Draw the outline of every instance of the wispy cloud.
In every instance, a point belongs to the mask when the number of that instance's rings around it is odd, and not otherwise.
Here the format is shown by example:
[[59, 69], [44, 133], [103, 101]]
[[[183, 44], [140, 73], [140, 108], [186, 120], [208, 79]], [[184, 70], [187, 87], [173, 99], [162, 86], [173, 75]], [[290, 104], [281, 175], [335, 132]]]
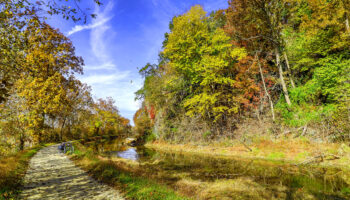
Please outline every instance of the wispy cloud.
[[112, 18], [103, 18], [99, 21], [96, 21], [95, 23], [84, 25], [77, 25], [72, 28], [67, 34], [69, 36], [73, 34], [81, 31], [95, 28], [104, 24], [110, 20]]
[[110, 12], [111, 11], [112, 11], [114, 5], [112, 1], [109, 1], [103, 12], [100, 12], [100, 6], [96, 5], [94, 14], [95, 12], [97, 15], [97, 17], [96, 18], [92, 20], [91, 24], [81, 25], [76, 25], [66, 34], [69, 36], [75, 33], [85, 30], [93, 29], [103, 25], [105, 24], [113, 18], [113, 16], [108, 16]]
[[[102, 62], [105, 63], [112, 63], [111, 59], [109, 57], [109, 52], [107, 48], [108, 44], [108, 39], [107, 30], [110, 36], [111, 32], [111, 27], [108, 23], [104, 23], [92, 29], [90, 35], [90, 45], [92, 49], [94, 56]], [[99, 23], [100, 21], [104, 21], [112, 17], [108, 17], [114, 6], [113, 2], [111, 1], [110, 0], [102, 12], [100, 11], [100, 7], [98, 6], [95, 7], [95, 13], [97, 13], [97, 18], [93, 20], [93, 23]]]
[[85, 65], [84, 68], [86, 70], [112, 70], [116, 69], [117, 66], [112, 62], [105, 62], [107, 63], [103, 63], [98, 65]]
[[90, 85], [95, 85], [99, 84], [106, 85], [114, 84], [115, 82], [120, 81], [125, 79], [129, 76], [129, 72], [127, 71], [123, 72], [119, 72], [111, 74], [95, 74], [81, 78], [81, 82], [82, 81]]

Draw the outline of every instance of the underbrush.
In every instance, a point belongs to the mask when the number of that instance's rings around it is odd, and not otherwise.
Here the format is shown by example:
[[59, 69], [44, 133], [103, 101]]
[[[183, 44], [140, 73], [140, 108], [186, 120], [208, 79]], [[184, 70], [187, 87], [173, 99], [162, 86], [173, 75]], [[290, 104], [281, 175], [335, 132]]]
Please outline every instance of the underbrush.
[[116, 165], [114, 162], [106, 160], [99, 159], [92, 151], [77, 143], [76, 142], [75, 149], [76, 149], [72, 158], [78, 165], [87, 171], [96, 179], [104, 182], [117, 188], [123, 192], [125, 197], [129, 199], [144, 200], [183, 200], [187, 198], [181, 196], [166, 186], [159, 184], [154, 181], [141, 177], [137, 176], [125, 171]]
[[27, 169], [29, 161], [43, 146], [39, 146], [23, 151], [10, 156], [5, 157], [0, 159], [0, 199], [16, 199], [20, 192], [20, 188], [22, 184], [23, 178]]

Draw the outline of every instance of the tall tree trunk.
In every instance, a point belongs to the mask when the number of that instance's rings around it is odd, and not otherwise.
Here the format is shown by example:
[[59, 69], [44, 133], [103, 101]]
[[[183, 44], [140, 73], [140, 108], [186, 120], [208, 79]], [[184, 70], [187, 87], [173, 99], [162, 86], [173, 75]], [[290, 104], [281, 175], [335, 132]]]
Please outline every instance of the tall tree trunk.
[[20, 147], [19, 145], [20, 151], [23, 151], [24, 149], [24, 143], [25, 143], [24, 139], [24, 135], [22, 132], [20, 135]]
[[262, 99], [260, 101], [259, 113], [262, 113], [264, 109], [264, 103], [267, 97], [265, 90], [264, 91], [264, 95]]
[[41, 130], [39, 130], [38, 139], [38, 143], [41, 144], [42, 142], [42, 135]]
[[350, 34], [350, 28], [349, 19], [349, 15], [347, 12], [345, 15], [346, 20], [345, 18], [345, 21], [346, 29], [349, 34]]
[[288, 90], [286, 86], [285, 80], [284, 79], [282, 66], [280, 62], [280, 53], [277, 47], [275, 50], [277, 66], [279, 70], [279, 74], [282, 87], [285, 98], [286, 101], [289, 106], [291, 105], [291, 102], [289, 97]]
[[40, 114], [42, 115], [42, 122], [41, 120], [39, 128], [38, 133], [39, 131], [38, 136], [38, 141], [40, 145], [43, 141], [42, 140], [42, 131], [44, 130], [45, 122], [45, 113]]
[[99, 127], [95, 127], [95, 130], [94, 133], [96, 137], [99, 133], [99, 129], [101, 129]]
[[260, 115], [260, 111], [259, 108], [256, 108], [256, 115], [260, 123], [261, 123]]
[[66, 117], [65, 117], [62, 124], [60, 132], [60, 140], [62, 143], [63, 139], [63, 129], [66, 121]]
[[268, 98], [271, 110], [272, 116], [273, 121], [275, 121], [275, 116], [274, 107], [270, 94], [268, 93], [264, 77], [260, 61], [258, 56], [256, 53], [256, 57], [258, 64], [260, 73], [263, 85], [264, 90], [266, 95]]
[[71, 127], [72, 123], [70, 119], [68, 125], [68, 135], [71, 136]]
[[285, 61], [287, 66], [290, 79], [292, 87], [295, 88], [295, 83], [294, 83], [292, 71], [289, 64], [288, 56], [287, 56], [286, 52], [283, 53]]

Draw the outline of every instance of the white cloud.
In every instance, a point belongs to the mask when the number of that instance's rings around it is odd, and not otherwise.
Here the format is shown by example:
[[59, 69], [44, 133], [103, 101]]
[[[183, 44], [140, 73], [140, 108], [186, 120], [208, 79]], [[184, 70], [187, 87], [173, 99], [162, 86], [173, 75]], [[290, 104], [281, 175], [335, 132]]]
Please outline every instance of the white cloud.
[[103, 63], [98, 65], [85, 65], [84, 68], [86, 70], [112, 70], [116, 69], [117, 66], [112, 62], [105, 62], [107, 63]]
[[[94, 28], [92, 28], [90, 35], [90, 45], [92, 49], [93, 55], [103, 63], [112, 63], [111, 59], [109, 57], [109, 52], [107, 48], [108, 44], [109, 44], [108, 40], [110, 39], [111, 32], [111, 26], [107, 23], [102, 23], [101, 25]], [[102, 12], [100, 11], [100, 7], [98, 6], [95, 7], [95, 13], [97, 13], [97, 18], [92, 21], [94, 23], [98, 23], [102, 21], [106, 21], [106, 19], [108, 19], [113, 18], [109, 16], [114, 6], [112, 1], [109, 1], [108, 3]], [[107, 36], [107, 32], [108, 30], [108, 34]]]
[[92, 29], [102, 25], [109, 21], [112, 18], [103, 18], [99, 21], [96, 21], [95, 23], [84, 25], [77, 25], [72, 28], [67, 34], [69, 36], [75, 33], [79, 32], [83, 30]]
[[103, 25], [91, 31], [90, 39], [90, 43], [94, 56], [103, 62], [110, 62], [106, 46], [106, 41], [105, 43], [106, 38], [104, 37], [106, 32], [107, 31], [111, 28], [110, 27], [105, 25]]
[[93, 19], [91, 24], [83, 25], [77, 25], [72, 28], [67, 34], [69, 36], [75, 33], [85, 30], [92, 29], [96, 28], [105, 24], [113, 18], [113, 16], [107, 16], [109, 13], [113, 8], [113, 6], [114, 6], [112, 1], [109, 1], [103, 12], [100, 12], [100, 6], [96, 5], [95, 4], [95, 9], [94, 13], [98, 14], [96, 15], [98, 16], [94, 19]]
[[120, 81], [123, 80], [129, 76], [129, 72], [127, 71], [123, 72], [121, 72], [110, 74], [96, 74], [88, 76], [85, 76], [81, 78], [81, 81], [90, 85], [98, 85], [96, 84], [109, 85], [115, 83], [116, 81]]

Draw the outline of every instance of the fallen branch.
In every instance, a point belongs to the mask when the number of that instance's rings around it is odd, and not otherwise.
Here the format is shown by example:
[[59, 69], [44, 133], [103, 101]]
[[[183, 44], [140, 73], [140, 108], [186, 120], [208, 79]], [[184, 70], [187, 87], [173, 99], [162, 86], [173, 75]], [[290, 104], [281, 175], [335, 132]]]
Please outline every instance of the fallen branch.
[[302, 133], [301, 136], [304, 136], [305, 135], [307, 131], [308, 125], [305, 125]]
[[239, 140], [243, 145], [243, 146], [249, 150], [251, 153], [253, 150], [241, 140]]
[[306, 123], [306, 125], [297, 129], [298, 132], [302, 127], [303, 129], [302, 133], [295, 136], [294, 138], [301, 137], [299, 136], [304, 136], [305, 135], [307, 131], [308, 126]]
[[331, 160], [340, 159], [340, 156], [339, 156], [332, 154], [321, 154], [319, 155], [318, 155], [307, 160], [296, 165], [299, 165], [297, 166], [301, 165], [305, 165], [310, 164], [315, 162], [320, 163], [326, 160]]
[[279, 135], [278, 137], [283, 136], [284, 136], [293, 132], [296, 132], [302, 129], [303, 128], [305, 128], [305, 126], [301, 126], [303, 127], [300, 127], [296, 129], [292, 130], [294, 129], [290, 130], [288, 130]]

